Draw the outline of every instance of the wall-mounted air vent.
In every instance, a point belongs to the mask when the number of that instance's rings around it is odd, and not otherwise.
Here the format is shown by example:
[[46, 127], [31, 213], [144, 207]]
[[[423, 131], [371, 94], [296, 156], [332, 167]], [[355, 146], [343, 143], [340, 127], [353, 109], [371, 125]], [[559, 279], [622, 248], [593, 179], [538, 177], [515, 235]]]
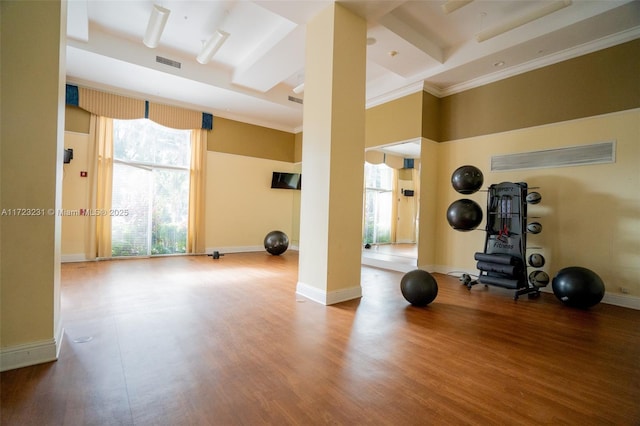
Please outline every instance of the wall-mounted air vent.
[[514, 154], [491, 156], [491, 171], [504, 171], [522, 169], [547, 168], [594, 164], [611, 163], [615, 162], [615, 141], [606, 142], [570, 147]]
[[292, 96], [288, 96], [288, 100], [294, 102], [301, 104], [303, 104], [303, 99], [297, 98]]
[[159, 63], [181, 69], [181, 63], [170, 59], [159, 56], [156, 56], [156, 62]]

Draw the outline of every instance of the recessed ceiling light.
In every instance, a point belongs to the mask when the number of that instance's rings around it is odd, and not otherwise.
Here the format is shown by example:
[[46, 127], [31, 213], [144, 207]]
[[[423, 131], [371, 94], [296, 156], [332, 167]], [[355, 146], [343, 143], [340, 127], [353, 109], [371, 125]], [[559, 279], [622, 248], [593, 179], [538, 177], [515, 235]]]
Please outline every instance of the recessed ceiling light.
[[498, 61], [498, 62], [493, 63], [494, 67], [501, 67], [505, 65], [505, 62], [503, 61]]
[[369, 45], [370, 46], [376, 44], [377, 40], [377, 39], [373, 37], [369, 37], [366, 39], [367, 45]]

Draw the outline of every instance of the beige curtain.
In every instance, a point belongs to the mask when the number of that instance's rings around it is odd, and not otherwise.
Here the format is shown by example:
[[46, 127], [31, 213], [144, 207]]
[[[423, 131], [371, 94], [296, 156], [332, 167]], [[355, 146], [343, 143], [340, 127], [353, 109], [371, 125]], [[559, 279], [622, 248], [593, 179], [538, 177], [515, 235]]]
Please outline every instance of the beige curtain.
[[381, 151], [369, 150], [370, 151], [365, 151], [365, 161], [370, 164], [374, 164], [375, 165], [384, 163], [385, 154]]
[[108, 213], [111, 208], [113, 165], [113, 119], [92, 114], [90, 121], [90, 140], [88, 170], [88, 174], [90, 186], [88, 221], [89, 230], [86, 255], [88, 259], [105, 258], [111, 257], [111, 217]]
[[392, 189], [392, 215], [390, 231], [391, 233], [391, 242], [396, 243], [397, 230], [398, 214], [399, 190], [398, 192], [398, 170], [393, 168], [393, 176], [392, 180], [393, 184]]
[[118, 119], [139, 119], [145, 117], [145, 100], [134, 99], [123, 96], [108, 93], [86, 88], [79, 87], [79, 107], [96, 115], [96, 116], [107, 117]]
[[178, 129], [199, 129], [202, 124], [202, 113], [192, 110], [149, 102], [149, 113], [148, 118], [153, 121], [163, 126]]
[[387, 154], [386, 153], [384, 161], [387, 166], [392, 168], [396, 170], [401, 169], [404, 167], [404, 159], [403, 157]]
[[191, 133], [191, 163], [190, 178], [189, 201], [189, 211], [187, 235], [187, 253], [205, 253], [205, 194], [207, 147], [207, 131], [203, 129], [194, 129]]
[[79, 87], [79, 107], [98, 116], [110, 117], [116, 119], [140, 119], [145, 118], [145, 105], [148, 105], [148, 114], [147, 118], [163, 126], [178, 129], [183, 129], [185, 130], [202, 127], [203, 116], [202, 112], [187, 109], [168, 105], [159, 104], [142, 100], [100, 91], [83, 87]]

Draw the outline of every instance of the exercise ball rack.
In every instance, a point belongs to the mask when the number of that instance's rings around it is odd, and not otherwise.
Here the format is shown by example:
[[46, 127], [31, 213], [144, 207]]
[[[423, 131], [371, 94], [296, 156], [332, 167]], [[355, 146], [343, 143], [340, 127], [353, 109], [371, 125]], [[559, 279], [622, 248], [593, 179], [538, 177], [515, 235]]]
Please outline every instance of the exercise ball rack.
[[530, 231], [527, 221], [527, 197], [529, 189], [527, 183], [502, 182], [498, 184], [493, 184], [489, 186], [487, 198], [487, 220], [484, 251], [475, 253], [474, 258], [477, 262], [476, 267], [480, 272], [478, 279], [464, 282], [468, 288], [478, 284], [490, 285], [515, 290], [514, 299], [518, 300], [519, 296], [527, 294], [531, 298], [539, 297], [541, 282], [532, 283], [528, 278], [526, 254], [527, 254], [527, 235]]

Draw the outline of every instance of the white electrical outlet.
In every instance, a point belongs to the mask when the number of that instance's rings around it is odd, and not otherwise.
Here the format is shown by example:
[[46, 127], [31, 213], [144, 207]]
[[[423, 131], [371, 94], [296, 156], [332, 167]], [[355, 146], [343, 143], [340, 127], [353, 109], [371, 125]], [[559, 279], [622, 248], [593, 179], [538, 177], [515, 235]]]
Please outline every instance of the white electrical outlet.
[[620, 287], [620, 292], [624, 294], [628, 294], [629, 293], [629, 289], [624, 287]]

